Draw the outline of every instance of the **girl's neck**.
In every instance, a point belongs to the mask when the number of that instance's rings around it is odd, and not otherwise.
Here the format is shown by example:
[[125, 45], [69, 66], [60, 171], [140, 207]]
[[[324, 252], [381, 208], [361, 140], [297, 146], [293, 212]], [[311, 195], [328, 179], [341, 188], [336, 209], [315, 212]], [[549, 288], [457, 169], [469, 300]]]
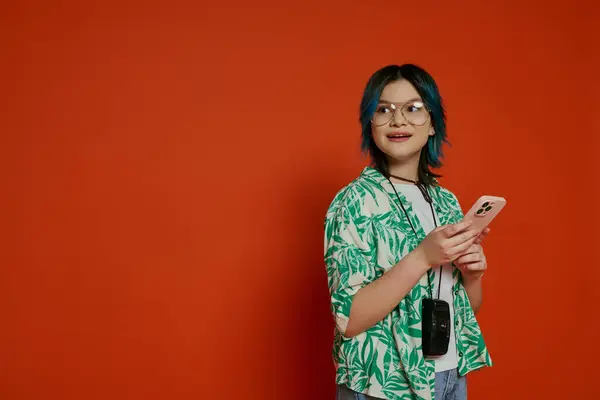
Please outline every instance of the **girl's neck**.
[[[419, 179], [418, 169], [419, 167], [419, 157], [413, 159], [404, 161], [388, 160], [388, 171], [390, 175], [394, 175], [408, 180], [417, 182]], [[408, 183], [405, 181], [399, 180], [393, 177], [389, 177], [393, 182], [402, 183]]]

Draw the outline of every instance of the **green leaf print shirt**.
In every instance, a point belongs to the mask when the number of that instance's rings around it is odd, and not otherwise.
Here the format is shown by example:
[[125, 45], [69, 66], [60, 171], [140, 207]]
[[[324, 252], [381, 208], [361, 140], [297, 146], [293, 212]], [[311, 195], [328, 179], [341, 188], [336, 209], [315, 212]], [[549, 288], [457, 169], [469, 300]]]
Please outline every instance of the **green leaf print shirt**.
[[[365, 332], [350, 339], [344, 336], [354, 295], [360, 289], [378, 278], [397, 263], [424, 239], [425, 233], [411, 205], [400, 192], [400, 198], [417, 232], [416, 238], [401, 209], [390, 182], [374, 168], [367, 167], [357, 179], [337, 193], [327, 212], [325, 223], [325, 255], [332, 310], [336, 324], [333, 351], [337, 383], [346, 385], [354, 391], [385, 399], [433, 399], [435, 382], [435, 361], [424, 358], [421, 346], [421, 301], [428, 296], [428, 282], [426, 273], [390, 314]], [[492, 364], [478, 324], [461, 281], [460, 272], [455, 268], [453, 276], [454, 310], [458, 370], [461, 375]], [[429, 187], [435, 211], [442, 225], [458, 223], [463, 215], [456, 197], [449, 191], [439, 186]]]

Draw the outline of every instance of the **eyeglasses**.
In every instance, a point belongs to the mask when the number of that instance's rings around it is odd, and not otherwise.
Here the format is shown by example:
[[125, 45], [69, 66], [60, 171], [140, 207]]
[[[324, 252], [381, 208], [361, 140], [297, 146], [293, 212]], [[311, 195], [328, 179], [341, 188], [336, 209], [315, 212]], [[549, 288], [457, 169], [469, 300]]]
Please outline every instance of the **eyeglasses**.
[[396, 113], [399, 109], [401, 114], [410, 124], [418, 126], [424, 125], [429, 120], [429, 111], [423, 102], [419, 100], [415, 100], [404, 103], [386, 103], [378, 105], [370, 121], [376, 126], [382, 126], [390, 122], [396, 115]]

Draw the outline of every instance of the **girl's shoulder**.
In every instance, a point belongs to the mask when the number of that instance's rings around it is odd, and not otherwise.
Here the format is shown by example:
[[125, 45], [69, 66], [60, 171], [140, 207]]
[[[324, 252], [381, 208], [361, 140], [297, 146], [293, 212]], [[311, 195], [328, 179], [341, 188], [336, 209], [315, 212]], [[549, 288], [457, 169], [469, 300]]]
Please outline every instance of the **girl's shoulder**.
[[434, 186], [434, 190], [436, 191], [438, 196], [443, 200], [452, 204], [458, 204], [458, 199], [456, 195], [450, 190], [449, 189], [438, 184]]
[[358, 177], [342, 188], [336, 193], [328, 209], [328, 215], [335, 214], [341, 209], [346, 209], [352, 214], [363, 214], [368, 211], [371, 205], [378, 207], [387, 197], [387, 193], [380, 181], [385, 179], [378, 171], [371, 167], [366, 167]]
[[449, 214], [452, 217], [446, 222], [451, 223], [457, 222], [463, 217], [463, 213], [461, 208], [460, 203], [456, 195], [449, 189], [439, 185], [435, 185], [433, 189], [434, 196], [433, 196], [436, 207], [436, 211], [439, 213]]
[[434, 187], [434, 190], [439, 198], [441, 200], [451, 204], [451, 205], [455, 205], [458, 206], [459, 204], [458, 197], [449, 189], [437, 183]]

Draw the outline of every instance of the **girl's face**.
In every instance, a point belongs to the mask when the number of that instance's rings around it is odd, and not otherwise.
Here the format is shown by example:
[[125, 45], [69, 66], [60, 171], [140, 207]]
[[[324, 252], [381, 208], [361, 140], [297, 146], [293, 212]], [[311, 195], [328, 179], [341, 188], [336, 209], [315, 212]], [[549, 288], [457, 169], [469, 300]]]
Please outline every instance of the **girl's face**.
[[421, 151], [426, 144], [429, 137], [434, 135], [429, 114], [420, 96], [411, 83], [403, 79], [388, 84], [382, 92], [377, 108], [371, 120], [372, 137], [378, 148], [387, 156], [390, 163], [403, 162], [420, 157]]

